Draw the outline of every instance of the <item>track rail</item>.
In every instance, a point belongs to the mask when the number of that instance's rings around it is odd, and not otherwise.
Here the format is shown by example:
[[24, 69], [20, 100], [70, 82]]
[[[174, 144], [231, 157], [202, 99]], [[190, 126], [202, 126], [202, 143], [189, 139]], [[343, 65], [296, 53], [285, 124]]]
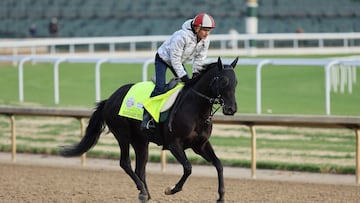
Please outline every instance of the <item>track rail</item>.
[[[356, 150], [356, 184], [360, 184], [360, 116], [332, 116], [310, 115], [270, 115], [248, 114], [237, 114], [234, 116], [214, 115], [213, 119], [213, 123], [217, 124], [240, 125], [244, 125], [250, 127], [251, 137], [251, 164], [252, 178], [256, 178], [256, 131], [255, 126], [279, 126], [302, 127], [313, 127], [336, 128], [345, 128], [354, 130], [355, 134]], [[38, 116], [61, 117], [71, 117], [76, 118], [80, 121], [81, 135], [84, 133], [84, 119], [90, 117], [93, 111], [89, 109], [76, 109], [66, 108], [44, 107], [24, 107], [4, 106], [0, 106], [0, 114], [9, 116], [11, 124], [12, 154], [12, 160], [16, 162], [16, 141], [15, 116]], [[165, 153], [163, 150], [161, 159], [163, 170], [165, 167]], [[82, 164], [86, 165], [86, 156], [82, 155]]]

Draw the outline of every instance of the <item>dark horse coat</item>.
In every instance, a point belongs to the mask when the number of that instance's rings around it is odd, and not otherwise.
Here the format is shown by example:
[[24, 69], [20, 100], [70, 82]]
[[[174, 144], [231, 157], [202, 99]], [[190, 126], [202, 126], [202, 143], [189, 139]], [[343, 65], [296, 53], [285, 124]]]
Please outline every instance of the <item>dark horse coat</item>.
[[[235, 97], [235, 90], [237, 82], [234, 70], [233, 70], [237, 63], [238, 57], [229, 65], [224, 65], [219, 57], [217, 62], [205, 65], [203, 70], [200, 75], [194, 78], [187, 83], [178, 99], [178, 103], [177, 107], [173, 109], [172, 116], [164, 122], [159, 124], [156, 136], [148, 135], [140, 131], [140, 121], [120, 116], [118, 114], [121, 102], [128, 91], [133, 84], [129, 84], [122, 86], [107, 99], [99, 102], [96, 109], [90, 119], [85, 135], [79, 143], [71, 146], [66, 146], [61, 149], [61, 154], [66, 157], [75, 156], [79, 156], [89, 150], [95, 145], [106, 124], [117, 140], [121, 150], [120, 159], [120, 165], [135, 183], [139, 192], [139, 201], [146, 202], [151, 198], [147, 186], [145, 176], [145, 170], [148, 159], [148, 148], [149, 142], [155, 142], [171, 152], [176, 159], [182, 164], [184, 172], [179, 181], [173, 187], [165, 189], [165, 193], [169, 195], [181, 191], [186, 180], [191, 173], [192, 167], [185, 153], [185, 149], [190, 148], [215, 166], [218, 174], [218, 189], [219, 197], [218, 202], [224, 202], [224, 190], [223, 167], [220, 161], [217, 157], [209, 141], [212, 129], [211, 117], [214, 115], [213, 104], [221, 104], [224, 115], [232, 115], [237, 111], [237, 107]], [[129, 153], [130, 145], [133, 147], [136, 155], [136, 163], [135, 170], [132, 169]]]

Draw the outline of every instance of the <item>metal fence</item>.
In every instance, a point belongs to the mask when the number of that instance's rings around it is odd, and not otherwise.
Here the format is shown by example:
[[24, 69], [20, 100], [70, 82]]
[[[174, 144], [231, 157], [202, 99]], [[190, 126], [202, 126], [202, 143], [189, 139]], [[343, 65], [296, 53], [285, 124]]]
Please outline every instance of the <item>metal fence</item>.
[[[238, 125], [244, 125], [250, 127], [251, 137], [251, 164], [252, 178], [256, 178], [256, 131], [255, 126], [286, 126], [315, 127], [338, 128], [346, 128], [354, 130], [355, 134], [356, 157], [355, 160], [356, 167], [355, 172], [356, 180], [356, 184], [360, 184], [360, 117], [352, 116], [354, 117], [346, 116], [326, 116], [304, 115], [256, 115], [246, 114], [238, 115], [233, 116], [215, 115], [213, 118], [213, 123], [217, 124]], [[0, 115], [9, 115], [11, 126], [11, 142], [12, 160], [16, 162], [16, 139], [15, 116], [34, 116], [73, 117], [79, 119], [81, 135], [85, 133], [84, 118], [90, 117], [93, 110], [81, 109], [33, 107], [22, 107], [0, 106]], [[162, 150], [161, 157], [162, 169], [164, 169], [166, 164], [166, 159], [165, 152]], [[85, 165], [86, 161], [86, 156], [82, 155], [82, 164]]]
[[[100, 102], [101, 94], [101, 76], [101, 65], [104, 63], [116, 63], [123, 64], [127, 63], [138, 64], [143, 64], [143, 81], [147, 80], [148, 66], [153, 63], [153, 59], [144, 58], [140, 59], [130, 58], [107, 58], [94, 56], [90, 57], [77, 56], [69, 57], [52, 55], [48, 56], [20, 56], [16, 57], [6, 56], [0, 56], [0, 61], [11, 61], [15, 60], [18, 64], [18, 86], [19, 102], [24, 102], [24, 78], [23, 74], [24, 64], [27, 62], [48, 62], [53, 63], [54, 75], [54, 104], [59, 104], [60, 100], [59, 81], [59, 65], [64, 62], [75, 63], [94, 63], [95, 73], [95, 100]], [[331, 115], [331, 79], [333, 78], [334, 72], [331, 70], [338, 65], [342, 65], [354, 67], [360, 67], [360, 59], [350, 59], [346, 60], [334, 59], [244, 59], [238, 61], [238, 66], [247, 65], [256, 65], [256, 110], [257, 114], [262, 114], [262, 90], [261, 81], [262, 69], [267, 65], [278, 65], [311, 66], [317, 66], [325, 70], [324, 80], [325, 88], [325, 115]], [[230, 63], [233, 59], [224, 58], [224, 63]], [[214, 60], [210, 58], [209, 61]]]
[[[231, 34], [224, 34], [210, 35], [211, 43], [209, 54], [214, 50], [223, 55], [255, 55], [259, 54], [263, 55], [268, 54], [323, 54], [346, 53], [359, 53], [360, 43], [360, 33], [278, 33], [244, 34], [233, 33]], [[17, 56], [21, 50], [27, 50], [27, 54], [36, 55], [38, 48], [44, 48], [45, 52], [54, 54], [58, 51], [63, 51], [70, 53], [75, 53], [79, 50], [83, 52], [93, 53], [99, 51], [106, 51], [112, 53], [120, 50], [134, 52], [144, 50], [151, 51], [155, 51], [158, 46], [170, 36], [164, 35], [158, 35], [156, 36], [135, 36], [113, 37], [95, 37], [73, 38], [55, 38], [0, 40], [0, 53], [10, 52], [13, 56]], [[257, 47], [251, 46], [250, 43], [256, 41]], [[87, 47], [85, 51], [83, 47]]]

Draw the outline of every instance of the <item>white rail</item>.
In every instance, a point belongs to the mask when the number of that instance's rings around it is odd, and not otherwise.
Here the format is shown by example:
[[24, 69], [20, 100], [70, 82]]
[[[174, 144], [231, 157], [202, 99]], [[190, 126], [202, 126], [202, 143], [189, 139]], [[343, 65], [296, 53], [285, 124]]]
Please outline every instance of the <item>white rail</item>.
[[[85, 57], [58, 57], [32, 56], [12, 57], [0, 56], [0, 61], [10, 61], [14, 60], [19, 61], [18, 70], [19, 98], [19, 102], [24, 102], [24, 98], [23, 67], [26, 62], [49, 62], [54, 63], [54, 103], [58, 105], [60, 101], [59, 88], [59, 66], [61, 62], [80, 63], [95, 63], [95, 100], [100, 102], [101, 96], [100, 78], [101, 70], [101, 65], [104, 63], [118, 63], [143, 64], [142, 71], [142, 79], [145, 81], [148, 77], [148, 66], [153, 63], [153, 59], [130, 59]], [[360, 60], [358, 59], [347, 60], [333, 59], [246, 59], [242, 60], [239, 60], [237, 65], [256, 65], [256, 114], [262, 114], [262, 102], [261, 71], [265, 65], [289, 65], [316, 66], [323, 67], [325, 70], [324, 82], [325, 80], [325, 111], [326, 115], [331, 115], [330, 93], [331, 87], [331, 70], [334, 65], [351, 65], [355, 67], [360, 67]], [[231, 63], [231, 59], [223, 58], [224, 62]], [[210, 61], [216, 59], [208, 59]]]
[[[318, 54], [341, 53], [360, 53], [360, 33], [286, 33], [248, 34], [235, 34], [210, 35], [211, 42], [210, 50], [217, 50], [217, 55], [237, 55], [242, 54], [247, 55], [262, 54]], [[113, 37], [67, 38], [54, 38], [30, 39], [0, 40], [0, 52], [3, 53], [10, 49], [13, 56], [17, 56], [20, 49], [28, 49], [28, 53], [35, 56], [37, 48], [44, 47], [52, 54], [56, 53], [57, 47], [62, 46], [68, 46], [68, 53], [76, 53], [76, 46], [87, 46], [88, 52], [91, 53], [97, 52], [96, 45], [108, 45], [108, 52], [112, 53], [116, 52], [116, 45], [126, 45], [126, 51], [135, 52], [141, 50], [155, 51], [159, 44], [166, 40], [170, 36], [164, 35], [157, 36], [135, 36]], [[250, 39], [258, 42], [258, 48], [250, 47]], [[330, 45], [326, 42], [337, 42]], [[141, 44], [141, 48], [137, 47]]]

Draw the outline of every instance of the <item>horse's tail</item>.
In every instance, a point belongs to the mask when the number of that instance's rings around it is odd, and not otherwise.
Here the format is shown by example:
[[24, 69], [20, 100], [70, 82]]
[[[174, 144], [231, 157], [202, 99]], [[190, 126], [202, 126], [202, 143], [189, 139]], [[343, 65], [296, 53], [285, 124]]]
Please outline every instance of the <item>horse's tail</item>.
[[103, 100], [97, 104], [97, 108], [96, 109], [93, 113], [89, 121], [89, 123], [87, 127], [85, 136], [82, 139], [79, 143], [72, 145], [68, 146], [64, 146], [60, 151], [60, 154], [65, 157], [79, 156], [86, 152], [94, 146], [97, 142], [99, 138], [101, 133], [103, 132], [105, 125], [102, 113], [104, 107], [107, 100]]

